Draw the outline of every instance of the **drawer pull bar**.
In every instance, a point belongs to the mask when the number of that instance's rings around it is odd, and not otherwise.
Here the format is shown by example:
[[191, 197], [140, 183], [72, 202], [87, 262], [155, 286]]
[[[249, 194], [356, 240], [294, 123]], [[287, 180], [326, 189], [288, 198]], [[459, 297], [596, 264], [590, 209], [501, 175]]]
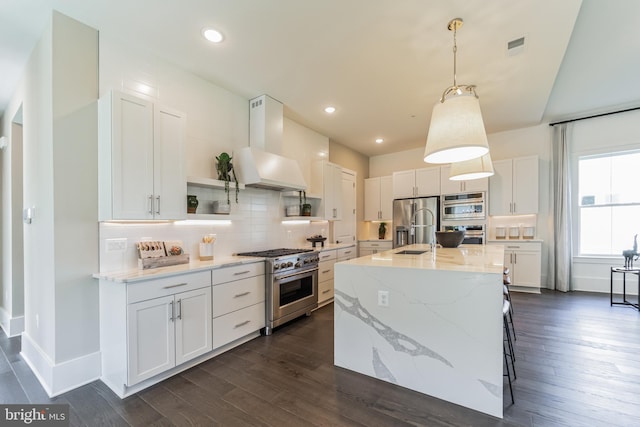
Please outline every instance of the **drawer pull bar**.
[[167, 289], [178, 287], [185, 286], [189, 283], [179, 283], [181, 284], [177, 284], [165, 286], [162, 288]]
[[241, 327], [250, 323], [250, 320], [247, 320], [245, 321], [235, 325], [233, 329]]
[[322, 256], [322, 259], [329, 258], [332, 256], [330, 255], [326, 255]]
[[331, 289], [326, 289], [328, 290], [325, 290], [321, 293], [325, 294], [331, 291], [329, 290]]
[[346, 251], [344, 252], [345, 256], [346, 254], [350, 254], [352, 252], [350, 251]]
[[332, 270], [325, 270], [321, 272], [324, 274], [328, 273]]
[[248, 291], [234, 295], [234, 298], [236, 298], [248, 295], [252, 292], [249, 291]]
[[240, 275], [246, 274], [252, 272], [249, 270], [245, 270], [247, 271], [243, 271], [234, 273], [235, 276]]

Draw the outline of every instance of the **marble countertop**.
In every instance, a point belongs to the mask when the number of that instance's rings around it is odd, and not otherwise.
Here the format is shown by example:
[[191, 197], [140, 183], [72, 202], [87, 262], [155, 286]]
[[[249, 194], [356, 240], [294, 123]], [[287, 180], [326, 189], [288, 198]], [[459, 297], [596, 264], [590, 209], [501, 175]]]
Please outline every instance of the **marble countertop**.
[[[436, 247], [432, 253], [428, 244], [414, 244], [346, 261], [341, 264], [363, 266], [418, 269], [488, 273], [503, 273], [504, 247], [500, 245], [462, 245], [457, 248], [446, 248]], [[406, 255], [397, 253], [404, 250], [426, 250], [424, 254], [414, 255]]]
[[264, 261], [264, 258], [260, 257], [232, 256], [226, 256], [222, 257], [216, 257], [212, 260], [206, 261], [193, 260], [189, 263], [143, 270], [138, 268], [128, 270], [96, 273], [92, 276], [97, 279], [107, 280], [119, 283], [129, 283], [172, 276], [199, 271], [210, 270], [238, 265], [247, 264]]

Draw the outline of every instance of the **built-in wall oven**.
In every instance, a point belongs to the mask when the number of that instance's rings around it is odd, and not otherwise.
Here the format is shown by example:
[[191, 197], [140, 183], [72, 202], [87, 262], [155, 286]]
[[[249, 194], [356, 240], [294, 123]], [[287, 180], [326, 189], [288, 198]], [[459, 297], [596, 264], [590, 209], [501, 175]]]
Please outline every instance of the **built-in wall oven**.
[[441, 200], [442, 212], [442, 221], [452, 220], [486, 219], [486, 211], [485, 192], [477, 192], [475, 193], [444, 195]]
[[304, 249], [292, 249], [283, 248], [272, 250], [242, 253], [237, 255], [266, 257], [266, 290], [265, 294], [266, 298], [266, 325], [264, 331], [264, 335], [270, 335], [274, 328], [303, 315], [310, 315], [311, 311], [318, 307], [318, 267], [319, 257], [316, 251]]
[[484, 244], [486, 236], [484, 224], [475, 224], [471, 225], [443, 225], [443, 231], [464, 231], [465, 233], [464, 238], [462, 244]]

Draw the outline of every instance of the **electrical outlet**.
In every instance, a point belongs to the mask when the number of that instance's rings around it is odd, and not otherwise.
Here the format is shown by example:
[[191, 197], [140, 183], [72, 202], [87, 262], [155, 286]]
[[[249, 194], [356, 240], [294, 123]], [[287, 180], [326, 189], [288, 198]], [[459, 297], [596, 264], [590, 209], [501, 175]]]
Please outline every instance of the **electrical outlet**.
[[106, 245], [105, 250], [107, 252], [111, 252], [122, 251], [126, 250], [127, 246], [127, 239], [125, 238], [117, 238], [113, 239], [106, 239], [105, 241]]
[[388, 307], [389, 305], [389, 291], [385, 291], [379, 290], [378, 293], [378, 304], [379, 306]]

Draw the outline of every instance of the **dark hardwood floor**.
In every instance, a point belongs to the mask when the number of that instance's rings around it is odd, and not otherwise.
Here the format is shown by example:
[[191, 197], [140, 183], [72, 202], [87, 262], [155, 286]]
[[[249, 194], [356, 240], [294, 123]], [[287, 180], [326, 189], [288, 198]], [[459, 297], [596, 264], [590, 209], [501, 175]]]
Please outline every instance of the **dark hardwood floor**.
[[244, 426], [505, 426], [509, 425], [536, 426], [640, 426], [640, 312], [627, 307], [609, 307], [608, 294], [546, 292], [541, 295], [511, 293], [515, 309], [517, 379], [514, 383], [515, 404], [511, 405], [505, 378], [505, 402], [504, 421], [351, 372], [333, 366], [333, 306], [328, 306], [277, 330], [271, 337], [261, 337], [126, 399], [120, 400], [100, 380], [50, 400], [19, 354], [20, 338], [8, 338], [0, 330], [0, 403], [66, 403], [70, 405], [71, 426], [145, 426], [149, 425]]

